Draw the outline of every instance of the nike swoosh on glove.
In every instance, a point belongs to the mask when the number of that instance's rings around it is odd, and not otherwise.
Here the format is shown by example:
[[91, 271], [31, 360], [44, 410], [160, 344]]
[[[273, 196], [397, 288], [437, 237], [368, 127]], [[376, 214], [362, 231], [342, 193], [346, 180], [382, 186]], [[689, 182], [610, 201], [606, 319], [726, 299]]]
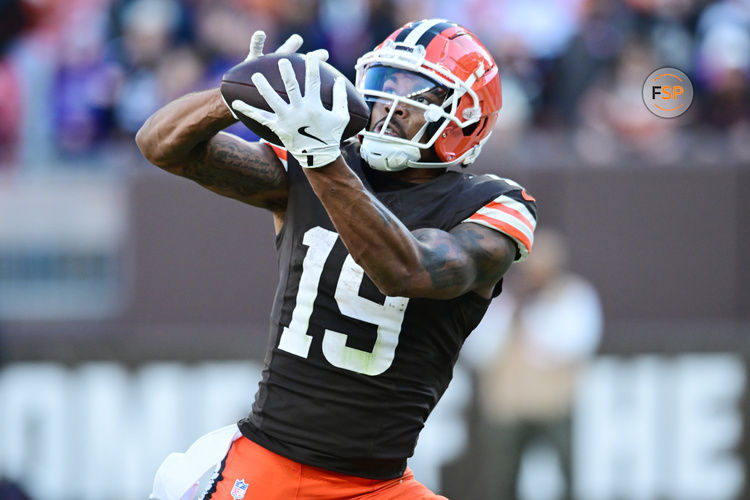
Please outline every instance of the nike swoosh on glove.
[[303, 97], [291, 63], [288, 59], [280, 59], [278, 63], [280, 73], [290, 102], [287, 104], [276, 92], [261, 73], [254, 73], [251, 78], [258, 91], [273, 111], [269, 112], [249, 105], [242, 100], [234, 100], [230, 106], [236, 111], [269, 128], [278, 136], [289, 153], [293, 155], [303, 167], [317, 168], [331, 163], [340, 156], [340, 142], [349, 118], [345, 80], [343, 76], [338, 77], [333, 86], [333, 96], [332, 109], [328, 111], [322, 104], [320, 93], [320, 76], [319, 69], [320, 59], [309, 52], [306, 56], [305, 88], [307, 93]]

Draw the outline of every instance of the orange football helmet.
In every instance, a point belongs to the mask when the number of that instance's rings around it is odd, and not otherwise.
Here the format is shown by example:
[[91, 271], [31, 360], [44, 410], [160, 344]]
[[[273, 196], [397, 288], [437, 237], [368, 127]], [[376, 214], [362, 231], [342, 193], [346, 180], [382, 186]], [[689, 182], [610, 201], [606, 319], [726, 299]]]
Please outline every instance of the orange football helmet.
[[[381, 170], [392, 171], [408, 168], [442, 168], [459, 164], [465, 165], [473, 162], [491, 133], [502, 103], [501, 84], [497, 65], [490, 54], [473, 33], [460, 25], [440, 19], [430, 19], [409, 23], [394, 32], [373, 50], [360, 57], [356, 65], [356, 86], [371, 106], [376, 102], [388, 102], [390, 110], [384, 124], [376, 131], [363, 130], [362, 155], [371, 167]], [[402, 138], [388, 132], [388, 123], [399, 105], [423, 110], [426, 123], [414, 137]], [[395, 70], [410, 74], [418, 91], [398, 93], [387, 89], [388, 72]], [[420, 162], [421, 150], [433, 147], [440, 162]], [[443, 103], [413, 98], [422, 92], [440, 95]]]

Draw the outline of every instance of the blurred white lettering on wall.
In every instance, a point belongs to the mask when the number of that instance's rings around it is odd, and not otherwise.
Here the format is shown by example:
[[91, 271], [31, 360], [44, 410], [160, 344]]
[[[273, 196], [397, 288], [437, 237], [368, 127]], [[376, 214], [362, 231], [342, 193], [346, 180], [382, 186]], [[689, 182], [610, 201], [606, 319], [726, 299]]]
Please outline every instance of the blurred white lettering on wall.
[[588, 373], [582, 388], [575, 420], [576, 488], [581, 500], [602, 500], [622, 498], [645, 500], [664, 498], [684, 500], [720, 500], [737, 498], [745, 481], [742, 459], [736, 452], [742, 433], [741, 401], [746, 387], [745, 366], [740, 357], [728, 354], [704, 354], [669, 357], [639, 356], [625, 360], [612, 357], [600, 358]]
[[[150, 363], [133, 370], [114, 362], [91, 362], [71, 368], [53, 363], [14, 363], [0, 370], [0, 474], [22, 482], [35, 500], [141, 500], [147, 496], [158, 464], [171, 452], [185, 450], [199, 435], [244, 417], [249, 412], [262, 367], [251, 362]], [[729, 353], [667, 357], [643, 356], [628, 358], [598, 357], [586, 375], [575, 416], [575, 488], [581, 500], [636, 499], [719, 500], [736, 498], [745, 482], [741, 459], [735, 452], [742, 434], [741, 400], [746, 389], [746, 373], [742, 358]], [[436, 490], [440, 488], [439, 468], [459, 456], [467, 447], [465, 412], [472, 389], [466, 373], [459, 370], [453, 385], [427, 423], [411, 465], [418, 478]]]

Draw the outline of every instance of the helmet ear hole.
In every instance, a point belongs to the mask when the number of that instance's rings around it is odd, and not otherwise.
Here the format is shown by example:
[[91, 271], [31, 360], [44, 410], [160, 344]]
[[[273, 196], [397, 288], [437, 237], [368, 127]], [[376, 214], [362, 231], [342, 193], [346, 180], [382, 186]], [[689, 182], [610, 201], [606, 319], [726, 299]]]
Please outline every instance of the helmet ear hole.
[[463, 135], [465, 136], [469, 136], [475, 133], [480, 134], [486, 124], [486, 116], [477, 121], [477, 122], [467, 126], [462, 129]]

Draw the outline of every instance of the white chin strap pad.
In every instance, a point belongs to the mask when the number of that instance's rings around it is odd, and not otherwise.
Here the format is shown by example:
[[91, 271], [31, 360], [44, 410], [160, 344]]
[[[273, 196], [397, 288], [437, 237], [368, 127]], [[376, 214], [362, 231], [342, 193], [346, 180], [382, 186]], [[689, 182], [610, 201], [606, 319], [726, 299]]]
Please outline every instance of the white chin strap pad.
[[360, 152], [362, 156], [371, 168], [382, 171], [399, 171], [408, 168], [410, 162], [417, 162], [420, 158], [420, 151], [417, 147], [401, 144], [395, 144], [391, 142], [374, 139], [369, 137], [365, 137], [362, 142]]

